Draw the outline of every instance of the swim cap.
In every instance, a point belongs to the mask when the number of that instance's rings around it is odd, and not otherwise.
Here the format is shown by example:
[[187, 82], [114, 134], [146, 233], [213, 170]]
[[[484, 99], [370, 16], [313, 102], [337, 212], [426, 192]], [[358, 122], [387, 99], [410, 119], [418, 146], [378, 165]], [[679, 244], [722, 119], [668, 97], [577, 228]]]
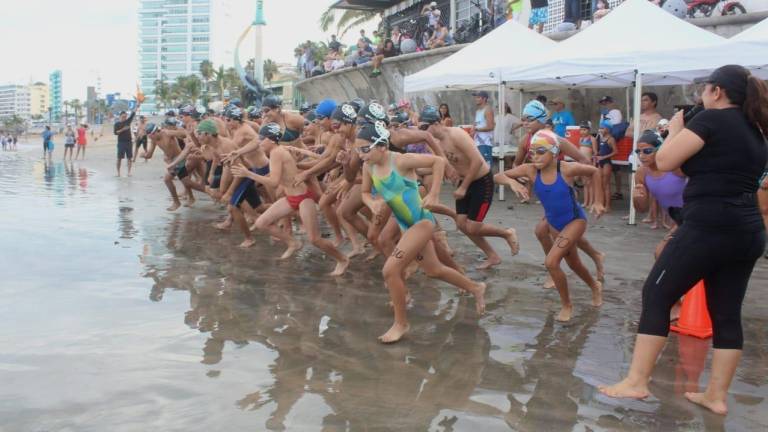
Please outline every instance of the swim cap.
[[357, 138], [370, 142], [375, 146], [385, 146], [389, 145], [390, 133], [385, 123], [381, 121], [377, 121], [373, 123], [365, 123], [360, 129], [358, 133]]
[[660, 134], [653, 130], [645, 130], [638, 139], [638, 143], [646, 143], [652, 145], [657, 148], [661, 146], [663, 142], [663, 140]]
[[283, 134], [280, 127], [277, 123], [271, 122], [261, 127], [259, 131], [259, 136], [263, 138], [268, 139], [277, 143], [282, 139]]
[[197, 114], [197, 110], [194, 106], [190, 104], [186, 104], [181, 107], [179, 111], [181, 115], [186, 115], [193, 116]]
[[326, 99], [321, 101], [315, 111], [316, 116], [321, 120], [330, 117], [337, 106], [337, 103], [332, 99]]
[[372, 102], [364, 107], [359, 114], [359, 118], [369, 122], [384, 121], [382, 122], [388, 123], [389, 120], [385, 109], [382, 105], [377, 102]]
[[530, 143], [530, 148], [533, 149], [537, 147], [546, 147], [556, 156], [559, 152], [558, 139], [556, 134], [552, 131], [548, 130], [540, 130], [534, 134], [531, 138]]
[[332, 119], [342, 122], [342, 123], [353, 124], [356, 122], [357, 114], [354, 107], [350, 104], [345, 103], [337, 107], [334, 111], [331, 116]]
[[241, 108], [234, 106], [227, 111], [225, 112], [225, 116], [230, 119], [232, 120], [241, 121], [243, 120], [243, 111]]
[[262, 117], [262, 112], [259, 108], [255, 107], [252, 107], [247, 111], [249, 118], [254, 119], [258, 119]]
[[305, 102], [301, 104], [299, 111], [302, 114], [309, 112], [311, 108], [309, 103], [307, 102]]
[[583, 129], [591, 130], [592, 128], [592, 126], [591, 121], [584, 121], [580, 123], [580, 128]]
[[197, 125], [197, 133], [207, 133], [211, 135], [218, 135], [218, 129], [214, 121], [210, 119], [206, 119], [201, 122]]
[[549, 116], [549, 112], [545, 106], [541, 102], [537, 100], [532, 100], [526, 104], [522, 112], [523, 120], [527, 117], [535, 121], [545, 124]]
[[270, 108], [277, 108], [281, 107], [283, 102], [282, 101], [278, 96], [272, 95], [268, 95], [263, 99], [262, 106]]
[[145, 124], [145, 131], [147, 135], [150, 135], [155, 132], [159, 130], [159, 127], [154, 123], [150, 123], [152, 122]]
[[164, 124], [168, 126], [178, 126], [179, 124], [178, 120], [174, 117], [169, 117], [165, 119]]
[[437, 108], [431, 105], [426, 105], [422, 110], [419, 116], [419, 121], [423, 123], [432, 124], [436, 123], [440, 121], [440, 116], [439, 112]]
[[170, 110], [166, 112], [165, 115], [169, 117], [174, 117], [176, 116], [176, 112], [174, 110]]
[[408, 113], [403, 111], [399, 111], [394, 114], [394, 115], [391, 120], [392, 123], [402, 124], [408, 122], [410, 118], [409, 117]]
[[356, 113], [359, 113], [360, 111], [366, 104], [364, 100], [358, 97], [359, 98], [355, 98], [348, 102], [348, 103], [354, 107]]

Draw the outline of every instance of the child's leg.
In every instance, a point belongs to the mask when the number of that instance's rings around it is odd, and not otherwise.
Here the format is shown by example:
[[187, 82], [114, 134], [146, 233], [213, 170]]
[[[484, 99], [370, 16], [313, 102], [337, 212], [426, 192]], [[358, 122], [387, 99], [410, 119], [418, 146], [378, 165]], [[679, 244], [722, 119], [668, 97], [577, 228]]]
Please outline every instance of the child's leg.
[[292, 214], [294, 211], [288, 203], [286, 198], [281, 198], [267, 209], [256, 221], [255, 225], [257, 229], [263, 231], [287, 244], [288, 248], [281, 257], [280, 259], [286, 259], [290, 257], [303, 246], [301, 242], [295, 239], [292, 235], [290, 231], [286, 231], [276, 226], [275, 222]]
[[341, 276], [345, 271], [349, 264], [349, 259], [330, 242], [322, 238], [318, 222], [316, 203], [310, 199], [304, 199], [299, 206], [299, 212], [302, 224], [307, 234], [308, 238], [313, 245], [333, 258], [337, 261], [336, 269], [329, 275], [334, 276]]
[[564, 257], [574, 250], [579, 239], [583, 234], [586, 229], [586, 221], [582, 219], [577, 219], [570, 223], [559, 233], [553, 229], [551, 231], [554, 238], [553, 245], [545, 260], [545, 264], [549, 272], [560, 295], [562, 306], [561, 310], [556, 319], [559, 321], [570, 321], [572, 314], [572, 305], [569, 295], [567, 279], [564, 271], [560, 268], [560, 264]]

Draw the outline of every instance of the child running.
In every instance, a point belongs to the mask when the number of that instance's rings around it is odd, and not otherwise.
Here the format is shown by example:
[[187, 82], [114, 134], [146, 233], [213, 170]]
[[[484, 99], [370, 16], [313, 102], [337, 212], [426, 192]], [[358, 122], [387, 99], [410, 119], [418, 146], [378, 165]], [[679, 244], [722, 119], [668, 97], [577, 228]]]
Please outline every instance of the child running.
[[[602, 284], [594, 279], [581, 262], [575, 245], [583, 236], [587, 227], [587, 215], [577, 201], [572, 186], [574, 177], [581, 176], [594, 179], [598, 172], [597, 168], [581, 163], [558, 161], [559, 148], [557, 137], [552, 131], [541, 130], [532, 137], [530, 149], [533, 163], [522, 165], [495, 176], [495, 182], [512, 187], [515, 191], [519, 190], [515, 179], [524, 177], [534, 179], [534, 189], [544, 208], [546, 219], [554, 245], [547, 254], [545, 264], [560, 295], [562, 307], [555, 320], [566, 322], [572, 318], [573, 308], [570, 298], [566, 276], [559, 265], [564, 258], [569, 266], [592, 290], [592, 306], [602, 305]], [[600, 182], [592, 181], [596, 194], [595, 211], [599, 212], [604, 196]]]
[[[411, 153], [399, 154], [388, 150], [390, 134], [384, 122], [366, 123], [360, 128], [354, 147], [363, 162], [362, 196], [365, 205], [369, 207], [374, 216], [381, 215], [386, 207], [390, 208], [402, 232], [402, 236], [383, 267], [383, 274], [394, 309], [394, 325], [378, 339], [384, 343], [393, 343], [398, 341], [410, 330], [406, 315], [406, 291], [404, 275], [409, 264], [416, 260], [427, 276], [443, 280], [474, 295], [478, 314], [484, 313], [485, 308], [484, 295], [486, 287], [484, 283], [473, 282], [457, 271], [442, 264], [438, 258], [432, 239], [435, 226], [435, 220], [429, 208], [437, 204], [445, 166], [444, 159], [432, 155]], [[416, 169], [432, 169], [433, 177], [431, 188], [422, 201], [416, 178]], [[372, 186], [376, 189], [377, 198], [371, 196]]]

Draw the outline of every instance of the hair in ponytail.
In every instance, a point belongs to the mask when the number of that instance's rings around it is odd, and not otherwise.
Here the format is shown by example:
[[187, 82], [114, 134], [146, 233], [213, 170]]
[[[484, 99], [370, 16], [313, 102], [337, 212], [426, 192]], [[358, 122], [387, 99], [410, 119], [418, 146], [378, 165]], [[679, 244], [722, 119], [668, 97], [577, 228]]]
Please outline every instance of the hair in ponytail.
[[750, 73], [747, 78], [746, 96], [742, 107], [743, 111], [749, 120], [754, 124], [759, 127], [764, 136], [768, 135], [768, 86], [761, 80]]

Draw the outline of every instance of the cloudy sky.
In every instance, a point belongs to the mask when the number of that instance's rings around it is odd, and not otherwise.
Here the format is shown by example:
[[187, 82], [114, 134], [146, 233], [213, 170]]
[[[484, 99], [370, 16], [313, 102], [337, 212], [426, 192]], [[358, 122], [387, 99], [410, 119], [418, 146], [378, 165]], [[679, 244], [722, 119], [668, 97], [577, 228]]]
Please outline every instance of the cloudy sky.
[[[13, 0], [13, 7], [6, 7], [0, 15], [0, 55], [0, 84], [27, 84], [30, 80], [48, 82], [48, 74], [55, 69], [63, 70], [64, 99], [85, 98], [87, 85], [95, 85], [96, 77], [101, 77], [103, 92], [134, 93], [137, 80], [137, 46], [138, 34], [137, 13], [140, 0]], [[304, 40], [327, 40], [330, 35], [321, 33], [318, 23], [319, 17], [332, 0], [265, 0], [265, 13], [268, 23], [264, 33], [265, 40], [264, 49], [265, 57], [281, 62], [293, 63], [293, 48]], [[250, 21], [255, 7], [249, 4], [242, 16], [243, 30]], [[342, 40], [349, 44], [357, 32], [352, 31]], [[248, 4], [256, 0], [239, 0]]]

